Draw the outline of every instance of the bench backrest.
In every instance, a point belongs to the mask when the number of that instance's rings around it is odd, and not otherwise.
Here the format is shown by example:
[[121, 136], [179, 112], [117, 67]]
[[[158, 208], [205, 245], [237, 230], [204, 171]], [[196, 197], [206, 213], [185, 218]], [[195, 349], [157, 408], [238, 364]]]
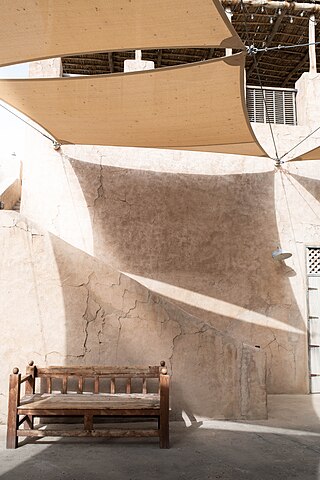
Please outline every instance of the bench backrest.
[[[90, 389], [91, 393], [101, 393], [101, 392], [114, 394], [119, 393], [132, 393], [133, 388], [136, 393], [148, 394], [148, 387], [152, 382], [152, 391], [159, 391], [160, 385], [160, 376], [167, 373], [165, 362], [161, 362], [160, 366], [150, 366], [146, 367], [134, 366], [71, 366], [73, 367], [61, 366], [37, 367], [31, 361], [27, 368], [26, 374], [32, 374], [34, 382], [27, 382], [30, 384], [29, 393], [32, 393], [31, 390], [35, 391], [35, 386], [36, 378], [41, 379], [41, 390], [50, 393], [58, 388], [61, 393], [65, 394], [71, 391], [79, 393], [88, 392], [87, 388], [90, 384]], [[156, 387], [154, 380], [158, 381]]]

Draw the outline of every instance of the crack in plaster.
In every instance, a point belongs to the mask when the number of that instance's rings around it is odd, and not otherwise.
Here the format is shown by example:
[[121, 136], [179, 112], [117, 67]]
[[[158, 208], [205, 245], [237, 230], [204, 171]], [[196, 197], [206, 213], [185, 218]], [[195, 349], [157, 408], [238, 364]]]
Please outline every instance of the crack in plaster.
[[[123, 326], [121, 320], [124, 319], [128, 318], [128, 315], [137, 308], [138, 301], [139, 300], [135, 299], [134, 304], [134, 306], [129, 308], [129, 310], [122, 315], [118, 316], [117, 321], [118, 319], [119, 326], [117, 339], [116, 346], [116, 352], [115, 357], [117, 360], [118, 356], [118, 350], [120, 341], [122, 326]], [[122, 297], [123, 305], [124, 303], [124, 297], [126, 293], [130, 293], [129, 290], [125, 289], [124, 290]], [[144, 302], [139, 302], [142, 303], [146, 303]]]
[[82, 356], [84, 357], [88, 350], [87, 347], [88, 336], [89, 336], [88, 330], [89, 324], [95, 321], [96, 320], [99, 313], [102, 309], [102, 308], [98, 303], [98, 308], [97, 308], [95, 313], [93, 319], [90, 320], [86, 318], [86, 314], [88, 311], [88, 305], [90, 294], [88, 291], [87, 304], [87, 306], [85, 314], [83, 316], [84, 320], [85, 318], [86, 324], [84, 329], [85, 335], [84, 342], [83, 344], [84, 352]]
[[286, 347], [279, 342], [276, 335], [272, 330], [271, 332], [274, 338], [266, 345], [260, 348], [264, 351], [268, 350], [270, 356], [270, 360], [267, 364], [266, 372], [268, 372], [268, 377], [272, 376], [272, 367], [274, 356], [271, 346], [275, 343], [276, 344], [278, 349], [278, 353], [279, 353], [281, 348], [287, 352], [287, 353], [292, 355], [293, 362], [294, 366], [293, 373], [294, 371], [294, 378], [296, 378], [297, 374], [296, 352], [293, 348], [291, 349], [286, 348]]
[[274, 338], [268, 344], [261, 348], [263, 349], [263, 350], [269, 347], [275, 342], [278, 347], [278, 351], [281, 348], [288, 352], [289, 353], [293, 354], [293, 350], [291, 350], [282, 345], [277, 339], [276, 335], [271, 329], [271, 332]]
[[[52, 351], [45, 354], [45, 363], [47, 364], [48, 357], [53, 354], [57, 355], [65, 359], [70, 358], [83, 358], [83, 354], [77, 355], [67, 354], [63, 354], [57, 351]], [[42, 355], [36, 352], [35, 353], [41, 357]]]
[[208, 328], [204, 325], [200, 330], [193, 332], [192, 331], [192, 335], [199, 335], [198, 340], [197, 354], [199, 354], [201, 348], [203, 348], [203, 345], [201, 343], [201, 336], [205, 333], [207, 332]]
[[88, 278], [87, 282], [82, 284], [81, 286], [85, 288], [87, 292], [86, 301], [86, 305], [85, 310], [82, 316], [85, 322], [84, 333], [83, 349], [83, 353], [78, 356], [80, 358], [84, 358], [88, 350], [87, 347], [87, 343], [89, 334], [88, 329], [90, 323], [94, 322], [97, 318], [98, 315], [102, 308], [101, 305], [94, 300], [94, 301], [98, 307], [97, 307], [96, 311], [91, 320], [90, 321], [87, 317], [89, 310], [90, 291], [89, 286], [91, 279], [95, 272], [91, 272], [88, 277]]
[[[217, 328], [210, 324], [210, 323], [206, 322], [199, 317], [192, 313], [191, 313], [183, 308], [182, 308], [180, 304], [173, 303], [166, 300], [166, 303], [171, 307], [181, 312], [186, 315], [189, 318], [195, 322], [201, 323], [202, 325], [207, 327], [207, 331], [211, 330], [216, 335], [221, 337], [225, 337], [226, 333], [217, 329]], [[165, 305], [162, 299], [161, 299], [156, 303], [161, 303], [164, 309], [165, 310], [166, 310]], [[236, 339], [230, 336], [228, 337], [232, 338], [235, 342], [237, 340]], [[178, 320], [174, 320], [177, 321], [178, 323]]]
[[131, 208], [134, 204], [129, 202], [127, 199], [127, 195], [125, 191], [124, 198], [116, 197], [116, 201], [117, 200], [126, 204]]
[[31, 229], [33, 228], [32, 225], [29, 229], [29, 225], [26, 224], [26, 228], [24, 228], [16, 222], [17, 223], [15, 223], [11, 225], [1, 225], [0, 228], [10, 229], [11, 228], [16, 228], [25, 232], [30, 233], [32, 237], [35, 236], [39, 236], [44, 237], [44, 234], [42, 233], [36, 232]]
[[[45, 363], [47, 363], [48, 357], [53, 354], [60, 356], [58, 357], [67, 358], [82, 358], [82, 355], [62, 354], [61, 352], [57, 351], [52, 351], [45, 354], [44, 358]], [[39, 355], [41, 358], [42, 356], [43, 355], [37, 352], [34, 352], [34, 354]]]
[[[120, 286], [121, 282], [121, 273], [119, 273], [118, 276], [118, 280], [115, 284], [114, 282], [110, 284], [98, 282], [96, 282], [96, 285], [105, 286], [103, 287], [111, 288], [115, 286]], [[105, 277], [114, 276], [115, 274], [115, 272], [111, 272], [110, 274], [105, 276]]]
[[184, 335], [182, 328], [182, 327], [179, 322], [179, 320], [176, 320], [176, 324], [177, 322], [179, 329], [180, 327], [180, 332], [172, 338], [172, 345], [171, 354], [169, 357], [169, 362], [172, 376], [172, 378], [174, 373], [173, 366], [173, 358], [175, 346], [177, 339]]
[[94, 272], [91, 272], [88, 276], [86, 281], [81, 283], [82, 284], [70, 284], [66, 283], [66, 279], [67, 281], [69, 277], [70, 279], [70, 276], [67, 277], [60, 285], [61, 287], [66, 286], [75, 288], [82, 287], [86, 287], [89, 285], [91, 278], [94, 274]]
[[100, 156], [100, 163], [99, 168], [100, 166], [100, 172], [98, 178], [99, 184], [97, 190], [97, 194], [93, 201], [93, 225], [95, 221], [96, 210], [96, 206], [99, 199], [105, 196], [104, 194], [103, 179], [103, 169], [102, 160]]
[[[97, 333], [97, 336], [99, 345], [103, 344], [105, 342], [102, 342], [103, 331], [105, 326], [107, 317], [113, 316], [111, 315], [113, 314], [105, 315], [105, 313], [104, 309], [101, 316], [102, 318], [101, 326]], [[100, 351], [99, 354], [100, 356]]]
[[52, 218], [51, 223], [51, 224], [57, 232], [58, 230], [57, 226], [56, 222], [57, 222], [59, 218], [61, 205], [59, 205], [61, 204], [57, 205], [57, 211], [56, 215]]
[[[63, 356], [60, 352], [56, 351], [53, 351], [46, 353], [44, 357], [45, 364], [47, 364], [47, 360], [49, 355], [56, 354], [60, 356]], [[39, 355], [36, 351], [35, 353]]]

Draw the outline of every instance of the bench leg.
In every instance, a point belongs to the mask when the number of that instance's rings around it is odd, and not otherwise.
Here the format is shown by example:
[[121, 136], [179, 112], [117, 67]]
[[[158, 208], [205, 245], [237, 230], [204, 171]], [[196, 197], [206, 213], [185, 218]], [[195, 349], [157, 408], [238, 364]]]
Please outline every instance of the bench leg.
[[170, 447], [169, 444], [169, 415], [163, 415], [159, 417], [159, 425], [160, 423], [159, 430], [159, 438], [160, 448], [164, 449], [168, 449]]
[[19, 418], [17, 414], [17, 408], [19, 404], [20, 398], [20, 384], [21, 376], [18, 372], [18, 368], [14, 368], [14, 373], [10, 375], [9, 386], [9, 396], [8, 409], [7, 430], [7, 434], [6, 449], [13, 449], [17, 448], [18, 444], [18, 438], [17, 433]]
[[169, 385], [170, 377], [166, 374], [167, 370], [164, 367], [160, 376], [160, 408], [159, 421], [160, 423], [159, 432], [160, 448], [164, 448], [169, 449]]
[[10, 413], [12, 414], [9, 413], [8, 417], [7, 428], [7, 435], [6, 448], [9, 449], [13, 449], [17, 448], [18, 444], [17, 427], [18, 429], [18, 417], [15, 412]]

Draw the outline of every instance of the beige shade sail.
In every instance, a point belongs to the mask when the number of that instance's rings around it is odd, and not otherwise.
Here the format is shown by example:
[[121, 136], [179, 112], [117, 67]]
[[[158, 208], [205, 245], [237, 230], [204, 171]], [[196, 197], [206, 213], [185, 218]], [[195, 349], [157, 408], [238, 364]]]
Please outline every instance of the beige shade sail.
[[313, 160], [320, 160], [320, 147], [317, 147], [313, 149], [297, 156], [287, 161], [290, 162], [294, 161]]
[[246, 112], [243, 81], [244, 75], [245, 52], [232, 56], [215, 59], [210, 61], [141, 72], [83, 77], [18, 80], [0, 80], [0, 98], [43, 126], [51, 135], [61, 143], [87, 144], [211, 151], [259, 156], [266, 154], [257, 142], [249, 122]]
[[219, 0], [13, 0], [0, 0], [1, 21], [0, 32], [0, 66], [46, 58], [93, 52], [144, 49], [217, 46], [244, 49], [244, 46], [225, 14]]

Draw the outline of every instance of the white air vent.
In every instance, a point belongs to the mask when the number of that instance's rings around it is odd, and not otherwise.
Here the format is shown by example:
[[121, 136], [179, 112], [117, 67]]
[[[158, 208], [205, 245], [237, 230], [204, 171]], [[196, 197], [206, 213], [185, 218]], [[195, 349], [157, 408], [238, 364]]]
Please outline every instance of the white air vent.
[[247, 106], [250, 122], [283, 124], [290, 125], [296, 125], [296, 90], [292, 89], [284, 89], [270, 88], [264, 87], [261, 91], [260, 87], [247, 86], [247, 96], [246, 98]]

